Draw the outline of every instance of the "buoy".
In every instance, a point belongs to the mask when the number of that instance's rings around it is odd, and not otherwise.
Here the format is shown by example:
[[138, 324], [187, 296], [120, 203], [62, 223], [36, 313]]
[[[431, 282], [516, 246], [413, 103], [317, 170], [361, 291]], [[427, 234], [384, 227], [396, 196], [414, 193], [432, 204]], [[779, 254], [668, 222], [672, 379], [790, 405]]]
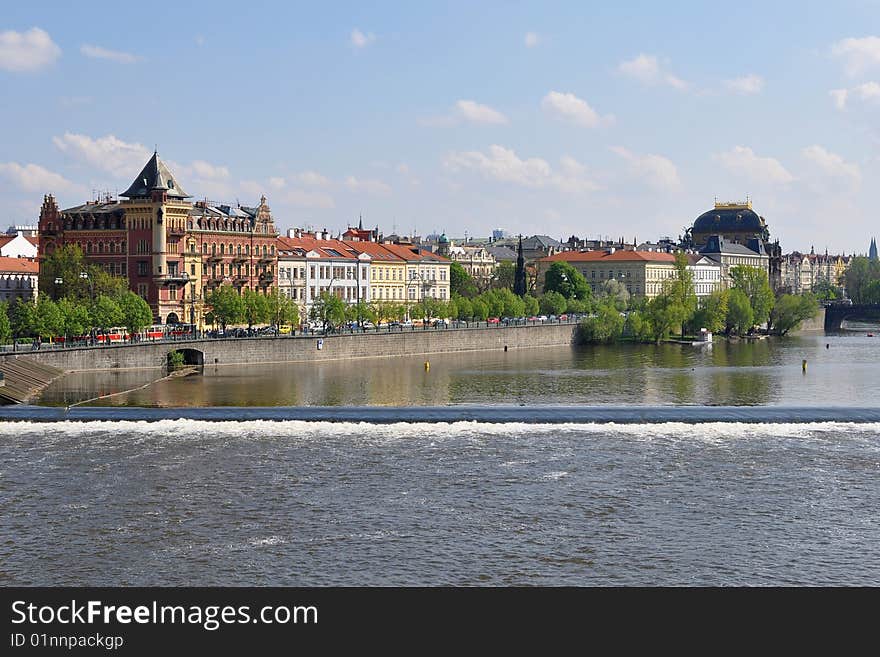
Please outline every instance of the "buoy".
[[506, 344], [504, 347], [504, 352], [507, 352], [508, 351], [508, 347]]
[[808, 360], [804, 359], [802, 361], [802, 370], [805, 374], [806, 373], [807, 367], [807, 361]]
[[424, 363], [424, 367], [425, 371], [429, 371], [430, 369], [430, 363], [431, 362], [427, 361]]
[[830, 346], [827, 342], [826, 344], [826, 349], [829, 349], [830, 347]]

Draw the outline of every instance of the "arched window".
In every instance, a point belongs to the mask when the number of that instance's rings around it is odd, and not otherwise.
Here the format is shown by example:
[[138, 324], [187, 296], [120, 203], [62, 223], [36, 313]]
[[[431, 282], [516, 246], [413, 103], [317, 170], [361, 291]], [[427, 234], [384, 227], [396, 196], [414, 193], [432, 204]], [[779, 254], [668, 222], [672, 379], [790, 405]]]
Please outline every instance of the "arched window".
[[220, 254], [223, 255], [225, 254], [225, 244], [221, 243], [220, 246]]
[[245, 245], [245, 255], [248, 256], [250, 255], [250, 249], [249, 245]]
[[90, 254], [92, 253], [93, 247], [92, 243], [88, 241], [87, 246], [87, 253]]

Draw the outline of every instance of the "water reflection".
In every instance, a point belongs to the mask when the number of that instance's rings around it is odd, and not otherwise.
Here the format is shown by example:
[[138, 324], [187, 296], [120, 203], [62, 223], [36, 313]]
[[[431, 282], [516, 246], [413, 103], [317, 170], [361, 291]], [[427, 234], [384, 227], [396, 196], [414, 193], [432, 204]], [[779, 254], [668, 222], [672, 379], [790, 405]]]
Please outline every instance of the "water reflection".
[[[228, 367], [207, 366], [200, 375], [161, 381], [140, 390], [100, 400], [99, 405], [172, 406], [235, 406], [519, 404], [651, 405], [658, 404], [744, 405], [766, 404], [876, 406], [880, 341], [861, 332], [827, 336], [823, 334], [733, 343], [719, 342], [710, 347], [669, 344], [547, 348], [326, 362]], [[125, 372], [79, 373], [64, 377], [46, 390], [41, 403], [64, 404], [140, 385], [160, 375], [156, 370]], [[810, 362], [806, 375], [801, 370], [802, 358]], [[430, 372], [424, 369], [424, 360], [431, 360]]]

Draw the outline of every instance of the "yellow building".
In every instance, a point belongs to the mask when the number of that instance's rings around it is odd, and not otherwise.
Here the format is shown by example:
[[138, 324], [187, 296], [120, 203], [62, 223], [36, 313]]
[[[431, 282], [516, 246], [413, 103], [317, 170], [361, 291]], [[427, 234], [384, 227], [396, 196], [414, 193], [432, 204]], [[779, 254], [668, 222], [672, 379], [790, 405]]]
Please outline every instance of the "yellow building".
[[370, 256], [370, 290], [369, 301], [403, 303], [406, 299], [407, 261], [397, 255], [383, 245], [374, 242], [364, 241], [345, 241], [349, 247], [359, 252]]

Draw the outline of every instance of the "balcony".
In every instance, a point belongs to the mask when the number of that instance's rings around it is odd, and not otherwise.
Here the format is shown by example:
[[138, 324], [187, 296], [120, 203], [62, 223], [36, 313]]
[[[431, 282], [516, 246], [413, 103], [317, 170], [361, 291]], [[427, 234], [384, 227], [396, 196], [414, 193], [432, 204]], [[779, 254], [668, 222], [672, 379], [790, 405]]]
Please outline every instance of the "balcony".
[[185, 271], [180, 273], [171, 273], [156, 275], [153, 277], [156, 283], [160, 285], [173, 284], [178, 284], [182, 285], [187, 283], [190, 281], [190, 277]]
[[205, 257], [206, 262], [219, 262], [225, 257], [215, 253], [211, 254], [207, 255], [206, 259]]
[[274, 282], [274, 274], [268, 273], [264, 273], [259, 275], [260, 285], [268, 285]]

